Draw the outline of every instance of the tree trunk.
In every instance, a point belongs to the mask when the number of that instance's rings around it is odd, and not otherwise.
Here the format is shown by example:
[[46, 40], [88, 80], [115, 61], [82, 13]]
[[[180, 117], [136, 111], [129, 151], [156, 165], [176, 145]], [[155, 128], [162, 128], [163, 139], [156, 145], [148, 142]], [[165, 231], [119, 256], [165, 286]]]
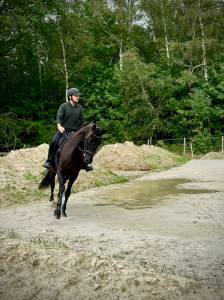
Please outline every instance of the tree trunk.
[[41, 99], [43, 95], [42, 82], [42, 73], [41, 62], [41, 58], [39, 48], [38, 42], [37, 44], [37, 48], [38, 64], [38, 69], [39, 81], [40, 89]]
[[153, 40], [153, 42], [156, 42], [156, 38], [154, 24], [152, 17], [151, 15], [150, 17], [149, 26], [150, 30], [150, 34]]
[[164, 10], [163, 1], [161, 1], [161, 5], [162, 17], [164, 32], [165, 40], [166, 51], [166, 55], [168, 60], [170, 59], [169, 47], [168, 40], [167, 31], [167, 27], [166, 20], [164, 14]]
[[204, 26], [202, 21], [201, 8], [201, 4], [200, 0], [198, 1], [199, 9], [199, 21], [201, 32], [201, 37], [202, 53], [203, 56], [202, 61], [204, 73], [204, 77], [206, 81], [208, 81], [208, 77], [207, 60], [206, 50], [205, 37]]
[[176, 35], [177, 31], [176, 24], [177, 10], [174, 11], [173, 20], [173, 39], [175, 40], [176, 39]]
[[123, 70], [123, 40], [121, 37], [119, 47], [119, 69], [122, 70]]
[[65, 98], [67, 103], [68, 101], [67, 95], [68, 85], [68, 72], [67, 68], [66, 53], [65, 47], [62, 34], [61, 29], [58, 21], [58, 25], [60, 38], [62, 48], [63, 58], [64, 69], [65, 77]]

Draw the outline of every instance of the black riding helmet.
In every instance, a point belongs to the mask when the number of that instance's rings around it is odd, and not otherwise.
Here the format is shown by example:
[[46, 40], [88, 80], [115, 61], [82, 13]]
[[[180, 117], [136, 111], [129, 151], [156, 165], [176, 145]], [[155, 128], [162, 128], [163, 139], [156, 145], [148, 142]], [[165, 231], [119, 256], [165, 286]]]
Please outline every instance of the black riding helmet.
[[76, 96], [80, 96], [80, 92], [79, 89], [75, 88], [71, 88], [67, 90], [67, 97], [70, 98], [68, 97], [73, 95]]

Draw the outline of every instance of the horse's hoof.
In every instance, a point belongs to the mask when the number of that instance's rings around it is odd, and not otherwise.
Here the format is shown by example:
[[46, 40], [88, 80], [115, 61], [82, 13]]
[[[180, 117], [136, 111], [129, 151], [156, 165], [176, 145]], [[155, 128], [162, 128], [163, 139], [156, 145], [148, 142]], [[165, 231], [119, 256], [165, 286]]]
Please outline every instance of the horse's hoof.
[[67, 216], [66, 212], [62, 212], [62, 216], [67, 217]]
[[60, 219], [60, 214], [58, 214], [54, 213], [54, 215], [56, 219]]
[[54, 215], [56, 219], [60, 219], [61, 213], [57, 208], [54, 212]]
[[54, 201], [51, 201], [50, 203], [50, 207], [53, 208], [55, 207], [55, 205]]

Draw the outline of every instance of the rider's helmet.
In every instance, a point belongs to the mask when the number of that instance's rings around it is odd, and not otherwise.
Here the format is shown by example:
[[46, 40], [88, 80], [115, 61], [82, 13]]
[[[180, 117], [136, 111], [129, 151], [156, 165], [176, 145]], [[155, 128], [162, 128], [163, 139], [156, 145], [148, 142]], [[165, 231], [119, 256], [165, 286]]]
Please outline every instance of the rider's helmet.
[[67, 97], [70, 98], [68, 97], [73, 95], [76, 96], [80, 96], [80, 92], [79, 89], [75, 88], [71, 88], [67, 90]]

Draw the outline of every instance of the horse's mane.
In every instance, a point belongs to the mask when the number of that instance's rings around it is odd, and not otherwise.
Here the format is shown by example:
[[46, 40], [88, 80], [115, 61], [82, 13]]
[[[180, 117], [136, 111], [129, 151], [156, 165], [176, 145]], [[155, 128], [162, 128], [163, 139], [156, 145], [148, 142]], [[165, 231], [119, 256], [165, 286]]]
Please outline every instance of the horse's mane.
[[76, 132], [72, 132], [69, 136], [66, 137], [65, 143], [70, 141], [73, 145], [77, 147], [78, 146], [80, 142], [80, 138], [78, 137], [83, 137], [83, 135], [85, 135], [91, 132], [92, 130], [93, 125], [97, 125], [94, 123], [87, 123], [87, 122], [83, 124]]
[[[65, 135], [66, 138], [65, 139], [63, 143], [61, 148], [67, 143], [71, 143], [73, 146], [78, 147], [80, 143], [82, 143], [84, 138], [88, 138], [88, 137], [93, 131], [95, 132], [98, 138], [100, 138], [103, 132], [100, 127], [97, 126], [96, 123], [89, 123], [85, 122], [77, 131], [73, 132], [72, 131], [69, 135]], [[94, 130], [93, 129], [94, 127]]]
[[81, 134], [83, 133], [87, 133], [88, 132], [92, 129], [93, 123], [85, 123], [75, 132], [73, 133], [75, 134], [71, 134], [75, 137], [76, 137]]
[[91, 123], [89, 122], [84, 122], [78, 129], [77, 131], [89, 124]]
[[95, 123], [91, 123], [87, 122], [82, 125], [81, 126], [75, 133], [76, 134], [78, 134], [73, 136], [77, 136], [77, 135], [81, 133], [85, 133], [89, 131], [89, 130], [93, 131], [92, 130], [95, 125], [95, 132], [99, 134], [99, 135], [103, 134], [104, 131]]

